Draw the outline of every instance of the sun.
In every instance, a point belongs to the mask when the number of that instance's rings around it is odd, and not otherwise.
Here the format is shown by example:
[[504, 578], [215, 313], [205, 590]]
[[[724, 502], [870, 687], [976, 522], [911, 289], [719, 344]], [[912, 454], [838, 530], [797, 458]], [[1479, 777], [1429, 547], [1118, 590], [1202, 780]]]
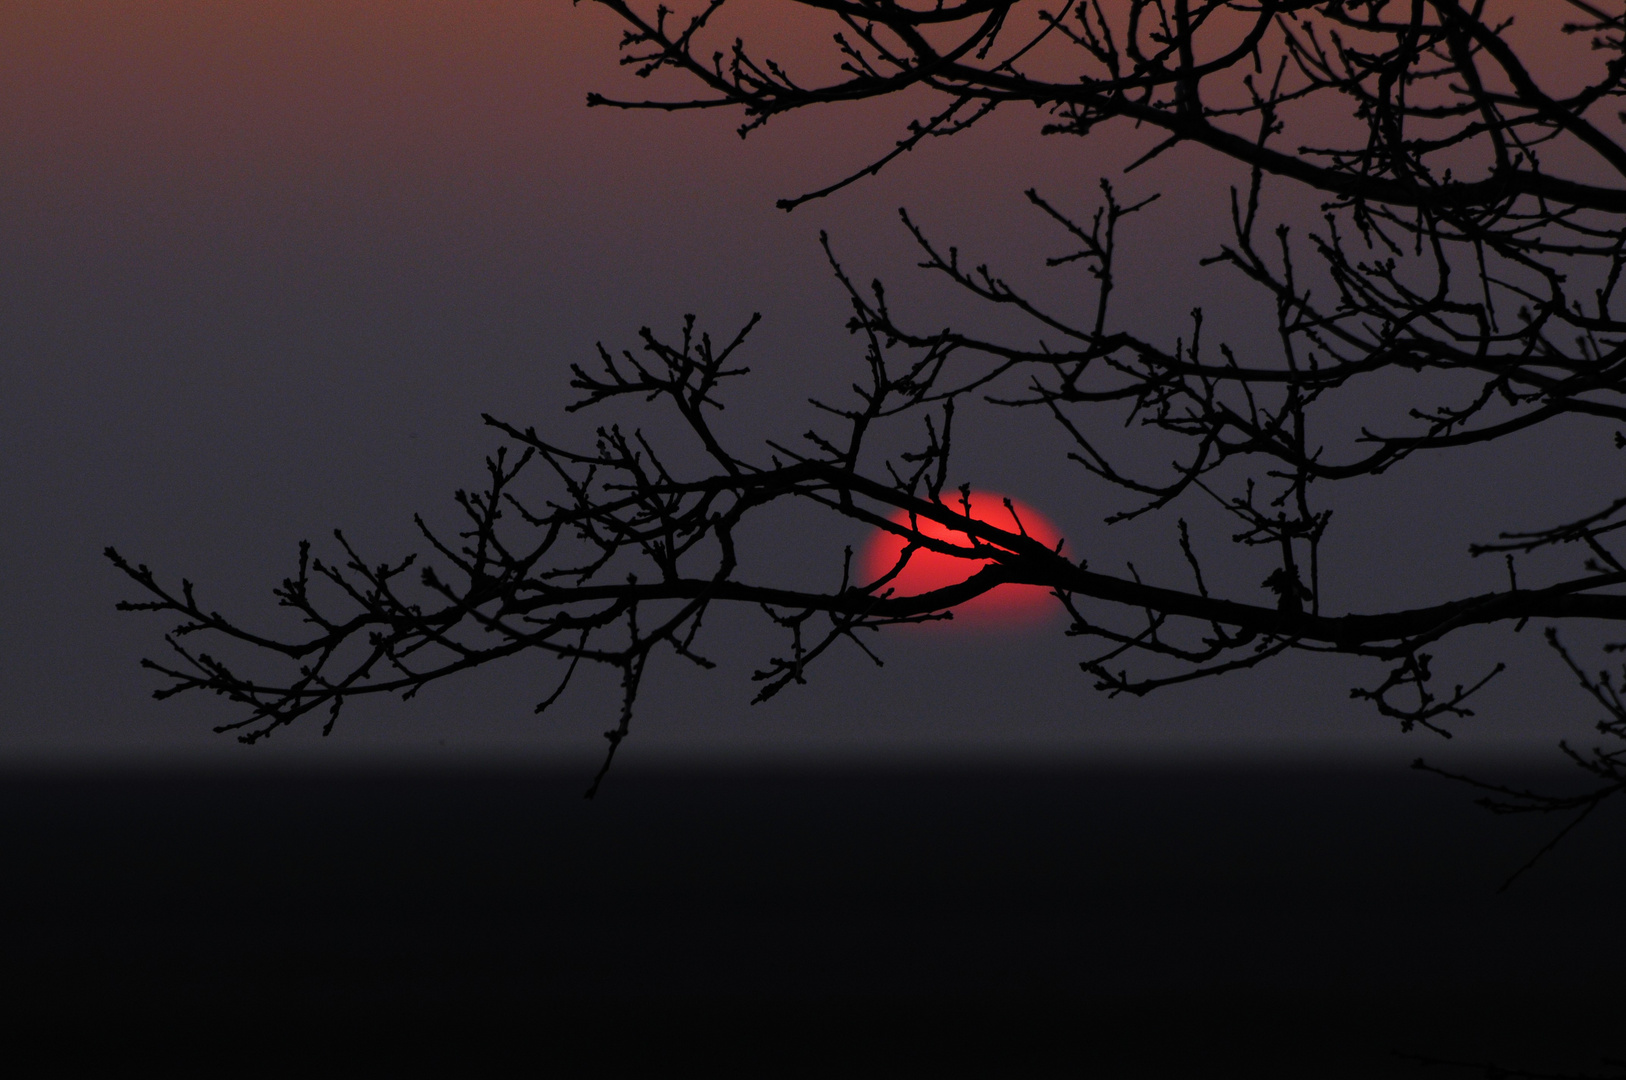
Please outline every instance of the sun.
[[[928, 625], [967, 629], [1007, 629], [1050, 621], [1060, 610], [1050, 590], [1042, 586], [1005, 584], [955, 608], [953, 620]], [[909, 596], [960, 583], [980, 571], [990, 560], [974, 560], [917, 548], [902, 571], [889, 584], [894, 596]], [[1008, 531], [1016, 531], [1013, 510], [1028, 535], [1054, 550], [1061, 541], [1059, 530], [1031, 506], [1011, 498], [1011, 510], [1006, 509], [1006, 496], [986, 491], [974, 491], [970, 494], [972, 518]], [[866, 584], [889, 572], [896, 564], [907, 544], [902, 536], [877, 528], [863, 547], [855, 569], [860, 582]], [[922, 535], [968, 547], [963, 536], [933, 521], [918, 517], [915, 523]], [[908, 511], [898, 509], [889, 520], [906, 525], [910, 521]], [[956, 499], [949, 504], [957, 511], [961, 508]]]

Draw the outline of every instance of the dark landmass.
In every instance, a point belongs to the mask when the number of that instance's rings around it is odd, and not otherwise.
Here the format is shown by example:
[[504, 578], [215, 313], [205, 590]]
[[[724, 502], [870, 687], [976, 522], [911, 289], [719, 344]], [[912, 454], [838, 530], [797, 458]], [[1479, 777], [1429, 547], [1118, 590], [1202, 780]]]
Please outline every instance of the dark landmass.
[[684, 1067], [775, 1075], [902, 1074], [925, 1068], [995, 1075], [1174, 1076], [1205, 1068], [1281, 1076], [1484, 1075], [1483, 1071], [1422, 1065], [1415, 1056], [1602, 1074], [1607, 1056], [1626, 1057], [1620, 918], [1626, 885], [1618, 821], [1600, 814], [1506, 894], [1495, 890], [1561, 823], [1491, 818], [1459, 787], [1406, 771], [1310, 768], [1095, 770], [1078, 768], [646, 769], [616, 773], [596, 803], [580, 799], [586, 776], [538, 769], [317, 771], [13, 771], [0, 778], [0, 848], [5, 855], [0, 964], [10, 1026], [64, 1061], [102, 1055], [228, 1074], [341, 1072], [398, 1060], [493, 1074], [668, 1073]]

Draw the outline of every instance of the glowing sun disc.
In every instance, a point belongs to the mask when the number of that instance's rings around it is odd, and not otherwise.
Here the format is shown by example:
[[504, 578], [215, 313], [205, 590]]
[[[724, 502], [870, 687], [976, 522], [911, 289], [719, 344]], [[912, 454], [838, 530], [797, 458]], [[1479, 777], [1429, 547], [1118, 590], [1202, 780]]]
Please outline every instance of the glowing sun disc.
[[[1049, 589], [1038, 585], [1004, 584], [954, 608], [954, 620], [929, 625], [1003, 629], [1040, 622], [1054, 616], [1059, 609]], [[963, 582], [989, 564], [990, 560], [975, 560], [918, 548], [902, 571], [888, 583], [894, 597], [912, 596]], [[905, 537], [877, 528], [861, 550], [855, 569], [862, 585], [876, 580], [895, 567], [906, 545]], [[1017, 532], [1016, 523], [1002, 495], [985, 491], [971, 492], [971, 518], [1006, 531]], [[1057, 528], [1030, 506], [1012, 498], [1012, 506], [1028, 536], [1054, 550], [1062, 538]], [[918, 517], [915, 525], [923, 536], [967, 546], [964, 536], [936, 522]], [[894, 524], [909, 525], [909, 512], [900, 509], [889, 517]], [[944, 500], [956, 512], [962, 510], [957, 498]]]

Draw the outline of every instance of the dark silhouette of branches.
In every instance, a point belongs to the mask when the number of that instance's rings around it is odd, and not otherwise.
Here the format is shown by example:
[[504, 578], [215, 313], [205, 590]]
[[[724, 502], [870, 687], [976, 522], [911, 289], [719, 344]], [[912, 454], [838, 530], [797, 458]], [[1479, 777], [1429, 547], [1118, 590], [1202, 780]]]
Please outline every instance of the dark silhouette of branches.
[[[864, 649], [887, 626], [950, 617], [956, 606], [1007, 582], [1047, 587], [1069, 615], [1069, 633], [1096, 647], [1080, 664], [1103, 692], [1135, 695], [1309, 651], [1367, 658], [1379, 671], [1352, 695], [1401, 725], [1446, 733], [1502, 665], [1441, 689], [1429, 648], [1468, 626], [1626, 619], [1626, 564], [1612, 546], [1626, 520], [1626, 499], [1550, 530], [1505, 534], [1471, 551], [1507, 559], [1506, 588], [1386, 610], [1345, 609], [1323, 593], [1324, 547], [1336, 485], [1567, 420], [1626, 426], [1626, 317], [1614, 314], [1626, 247], [1626, 150], [1617, 138], [1626, 69], [1626, 18], [1616, 6], [1576, 1], [1516, 9], [1518, 17], [1580, 56], [1557, 84], [1511, 31], [1514, 5], [1433, 0], [1070, 0], [1050, 9], [1013, 0], [785, 0], [829, 22], [828, 79], [799, 76], [727, 31], [728, 0], [707, 0], [686, 13], [626, 0], [595, 0], [625, 23], [621, 62], [677, 92], [633, 101], [589, 95], [589, 105], [660, 110], [725, 109], [742, 116], [742, 136], [792, 111], [898, 96], [931, 100], [923, 115], [863, 167], [780, 203], [786, 210], [843, 189], [932, 138], [951, 137], [1004, 107], [1038, 108], [1045, 136], [1091, 138], [1112, 124], [1158, 133], [1142, 162], [1187, 143], [1237, 167], [1227, 240], [1205, 262], [1241, 277], [1273, 313], [1271, 348], [1214, 341], [1200, 308], [1150, 327], [1119, 318], [1119, 248], [1155, 195], [1125, 202], [1107, 181], [1083, 214], [1034, 189], [1026, 196], [1072, 246], [1046, 265], [1084, 270], [1095, 283], [1088, 302], [1057, 311], [901, 216], [926, 268], [970, 299], [1026, 321], [1027, 339], [916, 327], [878, 283], [860, 285], [824, 241], [863, 358], [850, 401], [817, 402], [815, 427], [760, 447], [735, 445], [717, 421], [757, 320], [715, 341], [690, 318], [674, 336], [643, 329], [640, 348], [571, 368], [578, 409], [623, 402], [667, 414], [686, 446], [611, 424], [588, 446], [563, 446], [540, 429], [486, 416], [509, 446], [488, 460], [486, 490], [456, 494], [464, 527], [446, 536], [418, 519], [423, 559], [371, 562], [337, 533], [338, 563], [301, 555], [276, 595], [308, 628], [290, 639], [257, 634], [108, 549], [144, 597], [120, 607], [178, 616], [159, 696], [208, 689], [245, 707], [226, 729], [251, 742], [318, 710], [330, 729], [346, 701], [374, 693], [411, 696], [431, 681], [525, 651], [552, 654], [570, 677], [584, 661], [618, 670], [624, 695], [605, 766], [628, 734], [645, 665], [659, 651], [705, 667], [702, 626], [714, 604], [756, 607], [786, 643], [757, 670], [760, 701], [807, 680], [810, 666], [843, 642]], [[1125, 495], [1112, 523], [1206, 503], [1234, 519], [1237, 555], [1263, 571], [1258, 590], [1226, 595], [1211, 588], [1183, 518], [1177, 540], [1192, 580], [1165, 583], [1110, 571], [1038, 542], [951, 483], [955, 406], [975, 396], [1060, 428], [1076, 466]], [[900, 562], [874, 581], [856, 575], [851, 552], [832, 552], [821, 589], [743, 574], [736, 544], [745, 524], [792, 502], [904, 537]], [[1586, 812], [1623, 787], [1621, 751], [1566, 752], [1600, 784], [1572, 800], [1489, 786], [1497, 809]], [[1322, 221], [1304, 233], [1265, 221], [1266, 187], [1285, 182], [1319, 193]], [[964, 581], [913, 596], [893, 587], [906, 562], [924, 550], [967, 560]], [[1563, 660], [1609, 714], [1599, 732], [1626, 740], [1626, 716], [1609, 675], [1591, 676], [1551, 637]], [[1586, 556], [1570, 573], [1520, 584], [1514, 558], [1578, 543]], [[1171, 463], [1116, 449], [1097, 433], [1130, 424], [1183, 448]], [[914, 432], [912, 449], [889, 456], [876, 449], [879, 433]], [[220, 640], [272, 675], [202, 651], [204, 639]]]

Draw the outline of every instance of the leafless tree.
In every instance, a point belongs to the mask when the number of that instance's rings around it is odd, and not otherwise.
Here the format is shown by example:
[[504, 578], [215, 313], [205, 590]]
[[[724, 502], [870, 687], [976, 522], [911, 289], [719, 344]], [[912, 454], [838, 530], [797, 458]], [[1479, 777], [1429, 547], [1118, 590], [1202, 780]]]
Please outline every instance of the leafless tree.
[[[1057, 0], [1060, 10], [1007, 0], [783, 0], [829, 25], [828, 79], [803, 79], [728, 32], [729, 0], [706, 0], [685, 13], [630, 0], [593, 0], [625, 22], [621, 62], [680, 91], [673, 97], [588, 103], [627, 109], [721, 109], [743, 117], [742, 135], [795, 110], [905, 95], [929, 108], [863, 170], [780, 204], [788, 210], [862, 180], [931, 137], [953, 137], [1001, 109], [1026, 107], [1048, 137], [1098, 138], [1098, 127], [1133, 125], [1159, 134], [1146, 160], [1187, 143], [1237, 167], [1228, 240], [1207, 260], [1241, 275], [1274, 312], [1270, 349], [1208, 341], [1201, 312], [1178, 311], [1179, 339], [1117, 317], [1119, 234], [1150, 199], [1122, 202], [1105, 179], [1094, 211], [1075, 216], [1035, 190], [1027, 198], [1074, 246], [1048, 263], [1084, 267], [1094, 280], [1091, 302], [1055, 311], [984, 266], [971, 266], [904, 214], [925, 266], [977, 301], [1029, 322], [1025, 341], [919, 328], [831, 257], [864, 358], [851, 401], [819, 404], [815, 429], [755, 447], [734, 446], [714, 420], [756, 320], [717, 340], [687, 322], [676, 337], [643, 330], [641, 348], [571, 368], [578, 410], [621, 399], [677, 418], [688, 447], [661, 446], [643, 430], [603, 427], [594, 446], [562, 446], [541, 429], [486, 416], [508, 445], [489, 459], [486, 490], [456, 495], [467, 526], [445, 537], [418, 519], [423, 555], [376, 563], [336, 533], [338, 561], [314, 558], [307, 543], [275, 596], [308, 627], [289, 639], [259, 634], [108, 549], [144, 597], [121, 608], [178, 616], [170, 659], [144, 662], [169, 680], [158, 696], [213, 690], [245, 710], [220, 728], [251, 742], [317, 712], [329, 730], [350, 698], [415, 692], [435, 680], [525, 651], [552, 654], [566, 670], [546, 709], [582, 661], [619, 670], [623, 694], [604, 769], [629, 733], [645, 664], [663, 651], [704, 667], [702, 621], [715, 604], [758, 608], [786, 643], [756, 671], [759, 701], [807, 679], [812, 663], [844, 641], [868, 652], [873, 633], [897, 624], [950, 617], [955, 607], [1006, 582], [1047, 587], [1089, 650], [1081, 665], [1102, 692], [1137, 695], [1308, 651], [1366, 658], [1378, 674], [1351, 694], [1401, 725], [1445, 731], [1502, 665], [1442, 689], [1428, 650], [1467, 627], [1626, 619], [1626, 567], [1611, 535], [1626, 524], [1626, 495], [1575, 521], [1488, 537], [1469, 554], [1505, 560], [1506, 586], [1441, 602], [1376, 611], [1326, 610], [1321, 587], [1330, 500], [1340, 485], [1434, 455], [1579, 418], [1626, 447], [1626, 318], [1612, 311], [1626, 255], [1626, 150], [1617, 136], [1626, 64], [1626, 13], [1618, 3], [1403, 0]], [[1125, 493], [1118, 519], [1164, 516], [1190, 578], [1155, 582], [1088, 563], [1030, 538], [1018, 516], [974, 512], [950, 465], [957, 403], [985, 397], [1066, 434], [1076, 465]], [[831, 551], [826, 590], [743, 576], [735, 543], [747, 521], [791, 501], [905, 538], [901, 562], [873, 581], [859, 575], [850, 552]], [[1574, 798], [1488, 785], [1497, 808], [1588, 812], [1626, 784], [1626, 705], [1612, 676], [1583, 667], [1549, 628], [1549, 641], [1604, 710], [1605, 747], [1566, 751], [1596, 782]], [[1195, 501], [1234, 516], [1237, 558], [1264, 559], [1259, 589], [1228, 596], [1210, 588], [1181, 512]], [[903, 564], [924, 550], [966, 559], [965, 581], [915, 596], [892, 587]], [[1318, 193], [1323, 220], [1302, 234], [1268, 221], [1263, 196], [1281, 183]], [[1096, 433], [1128, 422], [1184, 448], [1169, 467], [1107, 447]], [[1520, 579], [1516, 560], [1566, 545], [1581, 557], [1551, 580]], [[1578, 43], [1562, 89], [1522, 41]], [[1379, 385], [1406, 388], [1406, 408], [1365, 420]], [[902, 429], [913, 448], [888, 455], [875, 447]], [[235, 648], [231, 662], [193, 644], [209, 637]], [[244, 673], [270, 659], [273, 676]]]

